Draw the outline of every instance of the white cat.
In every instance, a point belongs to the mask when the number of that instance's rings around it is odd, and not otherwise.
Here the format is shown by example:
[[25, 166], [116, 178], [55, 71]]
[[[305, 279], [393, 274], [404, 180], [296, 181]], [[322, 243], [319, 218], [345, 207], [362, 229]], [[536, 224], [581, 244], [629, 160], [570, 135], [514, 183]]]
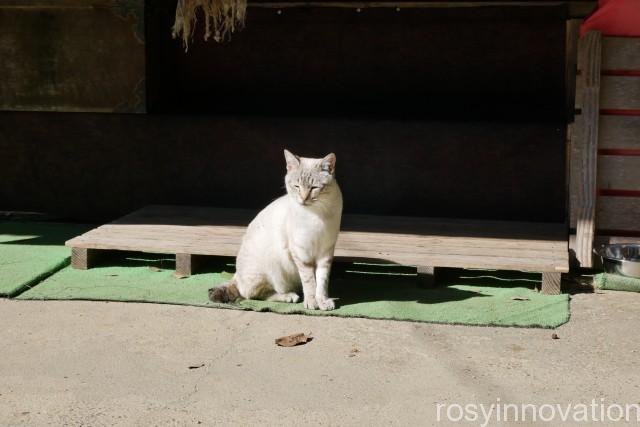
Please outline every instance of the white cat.
[[263, 209], [249, 225], [242, 242], [236, 261], [236, 273], [229, 283], [209, 290], [210, 300], [217, 302], [235, 301], [237, 297], [295, 303], [301, 298], [298, 293], [302, 287], [305, 309], [331, 310], [335, 308], [334, 301], [328, 297], [328, 282], [336, 241], [339, 233], [343, 201], [341, 192], [335, 178], [336, 156], [332, 153], [321, 159], [298, 157], [285, 149], [287, 172], [285, 179], [287, 194], [277, 199]]

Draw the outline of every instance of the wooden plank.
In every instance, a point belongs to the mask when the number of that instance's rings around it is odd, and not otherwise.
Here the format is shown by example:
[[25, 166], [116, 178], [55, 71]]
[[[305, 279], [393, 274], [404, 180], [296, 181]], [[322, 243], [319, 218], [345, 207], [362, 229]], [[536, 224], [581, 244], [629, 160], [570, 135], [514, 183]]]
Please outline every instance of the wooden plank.
[[[366, 236], [376, 237], [387, 234], [395, 238], [432, 238], [436, 240], [442, 238], [447, 240], [460, 239], [464, 243], [468, 238], [485, 239], [488, 243], [495, 242], [499, 245], [505, 244], [501, 240], [512, 242], [521, 239], [527, 244], [542, 241], [544, 245], [556, 243], [563, 240], [565, 230], [561, 224], [496, 221], [482, 221], [450, 219], [385, 216], [343, 215], [342, 232], [356, 232], [367, 241]], [[135, 225], [132, 229], [139, 230], [149, 229], [154, 232], [154, 225], [161, 225], [163, 231], [181, 233], [199, 229], [204, 227], [191, 228], [181, 224], [221, 228], [217, 232], [226, 232], [233, 236], [240, 234], [247, 223], [255, 216], [256, 212], [226, 209], [206, 208], [151, 206], [99, 228], [98, 230], [112, 227], [129, 232], [128, 227]]]
[[[627, 116], [601, 115], [599, 125], [599, 138], [598, 145], [599, 149], [623, 149], [640, 150], [640, 116]], [[577, 115], [573, 131], [572, 144], [580, 143], [582, 137], [582, 115]]]
[[640, 149], [640, 116], [601, 116], [600, 121], [601, 126], [600, 133], [599, 148], [630, 149]]
[[[562, 240], [548, 241], [550, 240], [494, 239], [488, 238], [433, 236], [413, 236], [389, 233], [373, 233], [342, 231], [339, 238], [340, 245], [356, 248], [373, 245], [383, 240], [388, 247], [411, 245], [426, 252], [441, 253], [443, 247], [448, 249], [457, 248], [462, 251], [474, 250], [497, 251], [507, 250], [505, 251], [531, 252], [543, 257], [543, 253], [550, 248], [557, 250], [563, 246]], [[181, 233], [173, 236], [159, 228], [157, 232], [151, 231], [146, 235], [142, 232], [135, 231], [136, 241], [140, 240], [151, 245], [164, 243], [175, 244], [177, 249], [196, 245], [206, 248], [209, 244], [206, 240], [215, 235], [218, 243], [234, 243], [242, 236], [242, 232], [233, 235], [226, 233], [218, 227], [199, 227], [199, 233]], [[127, 236], [132, 236], [132, 232], [120, 232], [118, 236], [115, 232], [110, 235], [103, 233], [102, 240], [106, 243], [110, 239], [117, 241], [124, 241]], [[189, 236], [193, 243], [183, 244], [184, 236]], [[159, 232], [164, 232], [165, 237], [158, 243]], [[466, 248], [472, 242], [475, 249]], [[91, 238], [95, 241], [98, 235], [94, 234]], [[82, 245], [78, 239], [74, 244]], [[91, 239], [86, 239], [89, 244]]]
[[616, 230], [640, 231], [640, 198], [626, 197], [598, 197], [598, 220], [597, 224], [599, 229]]
[[[623, 110], [634, 109], [640, 109], [640, 76], [606, 76], [601, 76], [600, 103], [600, 108], [604, 110], [607, 109], [619, 109]], [[576, 88], [576, 109], [582, 109], [584, 102], [584, 76], [582, 75], [577, 77]]]
[[[541, 7], [560, 6], [567, 3], [563, 1], [546, 0], [540, 1], [533, 0], [525, 1], [493, 1], [489, 0], [483, 1], [401, 1], [396, 2], [392, 1], [317, 1], [254, 1], [249, 3], [248, 6], [254, 8], [273, 8], [277, 9], [294, 8], [346, 8], [350, 9], [381, 8], [460, 8], [473, 8], [494, 7], [498, 6], [505, 7]], [[576, 14], [582, 14], [589, 6], [582, 6], [574, 1], [574, 9]]]
[[635, 190], [640, 190], [640, 156], [604, 156], [600, 155], [598, 159], [598, 189]]
[[583, 18], [589, 15], [596, 6], [598, 2], [591, 0], [553, 1], [555, 0], [541, 1], [447, 1], [431, 1], [427, 0], [410, 2], [402, 1], [395, 2], [391, 1], [382, 2], [332, 1], [281, 1], [277, 2], [260, 0], [251, 2], [247, 5], [252, 8], [274, 8], [317, 7], [348, 8], [352, 9], [361, 8], [420, 8], [448, 8], [513, 7], [556, 6], [567, 5], [570, 18]]
[[582, 267], [592, 267], [592, 251], [596, 220], [597, 154], [598, 140], [600, 76], [601, 54], [601, 34], [597, 32], [588, 32], [585, 36], [581, 47], [584, 51], [585, 65], [582, 75], [584, 81], [583, 98], [583, 116], [582, 129], [583, 143], [581, 156], [582, 160], [580, 171], [578, 178], [579, 188], [576, 209], [576, 257]]
[[[345, 215], [343, 219], [345, 226], [339, 236], [335, 253], [336, 257], [377, 259], [407, 265], [455, 267], [517, 269], [532, 271], [567, 271], [568, 265], [566, 229], [560, 224], [521, 223], [392, 217], [354, 216]], [[236, 256], [245, 229], [244, 225], [253, 217], [254, 212], [208, 208], [170, 207], [155, 206], [141, 210], [68, 241], [66, 246], [99, 249], [113, 249], [164, 253]], [[509, 233], [520, 237], [508, 238]]]
[[[596, 225], [598, 230], [625, 230], [633, 232], [640, 232], [640, 198], [632, 197], [600, 196], [597, 202], [597, 223]], [[573, 228], [577, 228], [576, 218], [572, 218], [570, 226]]]
[[[597, 190], [609, 189], [620, 190], [640, 190], [640, 156], [620, 156], [598, 155]], [[576, 195], [579, 190], [581, 173], [581, 154], [579, 150], [572, 147], [571, 162], [571, 195]], [[573, 219], [572, 224], [575, 224], [575, 218], [577, 214], [575, 210], [578, 201], [576, 197], [572, 197], [570, 203], [572, 211], [571, 216]]]
[[548, 295], [557, 295], [561, 293], [561, 273], [554, 273], [542, 272], [542, 293]]
[[[526, 240], [518, 241], [466, 238], [454, 237], [450, 240], [445, 237], [415, 236], [408, 236], [380, 233], [344, 232], [339, 235], [338, 250], [353, 252], [375, 252], [379, 246], [387, 250], [401, 253], [408, 252], [418, 252], [423, 255], [474, 255], [483, 254], [487, 256], [519, 258], [556, 259], [556, 254], [562, 252], [566, 245], [563, 241]], [[140, 250], [149, 252], [164, 251], [175, 253], [211, 254], [220, 250], [223, 245], [233, 256], [239, 245], [245, 229], [239, 229], [230, 234], [225, 232], [224, 227], [186, 227], [186, 230], [173, 233], [169, 228], [158, 226], [154, 229], [120, 229], [112, 227], [100, 228], [70, 241], [68, 245], [78, 247], [88, 247], [100, 249]]]
[[[617, 70], [640, 70], [640, 37], [608, 37], [603, 37], [602, 58], [602, 70], [606, 71]], [[583, 68], [584, 59], [581, 54], [578, 58], [578, 70]]]
[[603, 47], [603, 70], [640, 70], [640, 37], [605, 37]]
[[634, 76], [602, 76], [600, 100], [600, 109], [640, 109], [640, 77]]
[[368, 8], [468, 8], [495, 7], [543, 7], [567, 5], [570, 18], [583, 18], [589, 14], [597, 5], [597, 1], [589, 0], [557, 1], [552, 0], [524, 1], [492, 1], [488, 0], [482, 1], [431, 1], [427, 0], [410, 2], [404, 1], [381, 1], [377, 2], [363, 1], [280, 1], [276, 2], [272, 1], [259, 0], [248, 3], [248, 7], [253, 8], [290, 8], [309, 7], [320, 8], [324, 7], [337, 8], [361, 9]]
[[[532, 240], [555, 240], [564, 233], [563, 225], [559, 224], [518, 222], [519, 221], [498, 221], [439, 218], [406, 217], [398, 216], [344, 215], [342, 219], [342, 230], [412, 236], [445, 236], [449, 239], [456, 237], [467, 237], [496, 239], [505, 238], [511, 241], [515, 239]], [[244, 227], [254, 218], [257, 212], [252, 210], [224, 209], [201, 207], [153, 205], [143, 208], [104, 226], [119, 225], [143, 225], [142, 229], [148, 226], [156, 225], [182, 227], [192, 225], [222, 226], [231, 233], [235, 233], [233, 226]], [[182, 232], [189, 228], [179, 228], [175, 231]]]

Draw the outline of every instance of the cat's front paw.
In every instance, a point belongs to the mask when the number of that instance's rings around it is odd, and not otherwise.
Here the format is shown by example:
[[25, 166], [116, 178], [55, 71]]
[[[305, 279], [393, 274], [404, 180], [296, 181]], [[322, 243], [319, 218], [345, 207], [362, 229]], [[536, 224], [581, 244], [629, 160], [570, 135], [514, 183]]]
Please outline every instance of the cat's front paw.
[[324, 298], [322, 299], [316, 298], [317, 303], [320, 310], [327, 311], [334, 310], [335, 308], [335, 304], [333, 299], [328, 298]]
[[307, 309], [314, 310], [319, 308], [318, 304], [315, 298], [316, 297], [305, 297], [304, 300], [304, 308]]

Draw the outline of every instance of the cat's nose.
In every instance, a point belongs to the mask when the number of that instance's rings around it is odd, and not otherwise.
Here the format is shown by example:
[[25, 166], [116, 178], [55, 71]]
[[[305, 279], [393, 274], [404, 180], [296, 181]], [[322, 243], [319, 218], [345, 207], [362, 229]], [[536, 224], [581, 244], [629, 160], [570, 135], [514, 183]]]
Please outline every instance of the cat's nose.
[[310, 190], [301, 189], [300, 192], [300, 196], [302, 201], [307, 201], [309, 197], [310, 193]]

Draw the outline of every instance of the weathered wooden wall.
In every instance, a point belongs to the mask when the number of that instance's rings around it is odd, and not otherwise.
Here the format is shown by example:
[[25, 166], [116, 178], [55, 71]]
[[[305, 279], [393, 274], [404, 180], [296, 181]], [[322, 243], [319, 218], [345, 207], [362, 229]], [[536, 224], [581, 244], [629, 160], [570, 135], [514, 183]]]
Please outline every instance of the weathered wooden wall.
[[[597, 143], [596, 152], [597, 158], [595, 174], [597, 179], [593, 194], [596, 206], [596, 228], [599, 234], [604, 235], [640, 236], [640, 38], [602, 37], [601, 74], [599, 104]], [[581, 114], [577, 114], [572, 133], [571, 176], [571, 226], [576, 227], [578, 206], [577, 189], [585, 173], [582, 160], [585, 154], [585, 117]], [[578, 68], [581, 72], [577, 80], [576, 108], [582, 114], [583, 96], [582, 71], [586, 62], [583, 48], [578, 59]]]
[[42, 111], [144, 112], [146, 100], [145, 87], [144, 0], [0, 0], [0, 110]]

